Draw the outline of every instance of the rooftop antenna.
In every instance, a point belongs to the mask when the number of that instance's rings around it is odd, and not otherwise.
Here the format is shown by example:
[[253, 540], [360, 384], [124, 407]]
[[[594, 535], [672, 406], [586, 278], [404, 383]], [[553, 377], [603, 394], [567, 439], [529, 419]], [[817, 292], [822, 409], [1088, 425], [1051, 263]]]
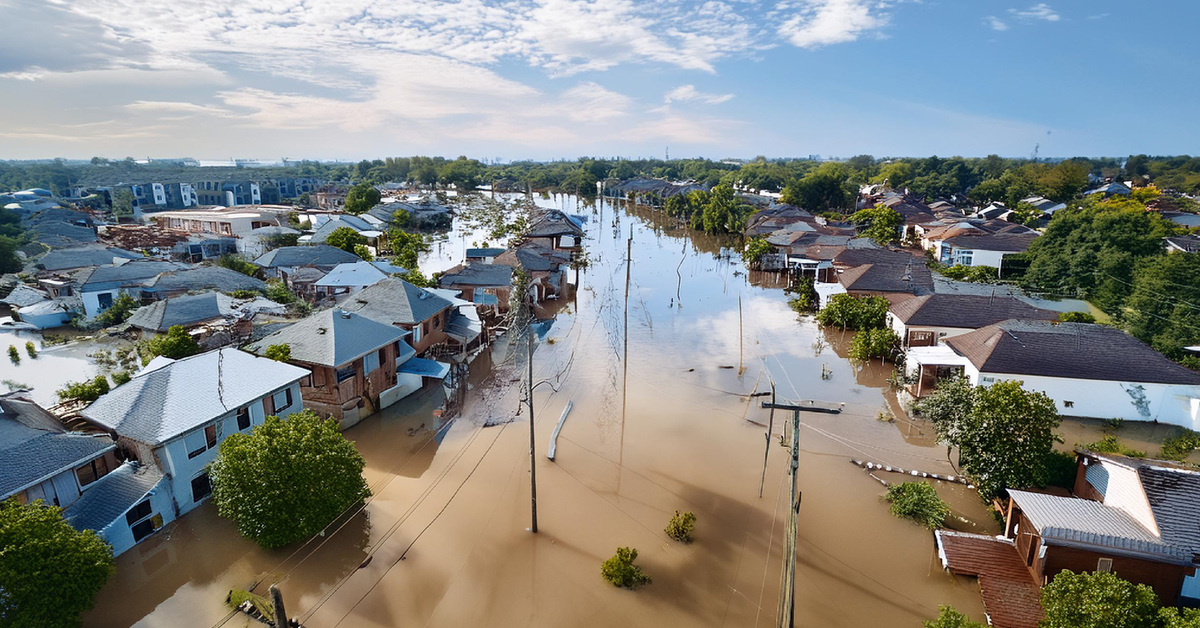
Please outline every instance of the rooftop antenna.
[[670, 160], [669, 155], [669, 146], [667, 146], [665, 152], [665, 161], [669, 161]]
[[1032, 155], [1032, 159], [1035, 164], [1038, 160], [1039, 151], [1040, 147], [1040, 143], [1036, 143], [1038, 144], [1035, 144], [1035, 148]]

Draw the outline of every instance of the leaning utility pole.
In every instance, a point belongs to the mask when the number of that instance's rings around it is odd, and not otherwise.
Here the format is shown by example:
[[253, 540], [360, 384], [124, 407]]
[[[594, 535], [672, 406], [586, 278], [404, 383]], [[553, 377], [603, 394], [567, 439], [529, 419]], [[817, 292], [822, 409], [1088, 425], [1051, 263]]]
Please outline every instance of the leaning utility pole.
[[275, 584], [269, 586], [269, 593], [271, 597], [275, 624], [278, 628], [286, 628], [290, 625], [285, 608], [281, 592]]
[[534, 408], [533, 391], [534, 387], [533, 376], [533, 339], [532, 312], [527, 319], [526, 332], [528, 336], [528, 367], [527, 398], [529, 413], [529, 443], [530, 465], [531, 499], [531, 533], [538, 533], [537, 514], [535, 447]]
[[793, 411], [791, 447], [791, 457], [789, 471], [791, 486], [789, 515], [785, 536], [783, 570], [781, 587], [782, 591], [777, 618], [779, 628], [794, 628], [794, 603], [796, 560], [798, 539], [798, 516], [801, 496], [798, 490], [798, 473], [800, 412], [804, 411], [837, 414], [841, 411], [840, 406], [825, 405], [817, 406], [811, 400], [805, 405], [778, 404], [773, 402], [762, 402], [762, 408], [788, 410]]

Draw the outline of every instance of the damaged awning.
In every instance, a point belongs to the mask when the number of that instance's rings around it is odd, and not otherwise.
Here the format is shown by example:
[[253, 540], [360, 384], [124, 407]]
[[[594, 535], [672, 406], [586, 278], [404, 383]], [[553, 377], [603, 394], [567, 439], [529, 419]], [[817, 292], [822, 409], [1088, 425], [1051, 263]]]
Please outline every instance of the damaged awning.
[[482, 324], [473, 305], [457, 308], [452, 312], [448, 319], [444, 330], [446, 334], [461, 344], [465, 345], [471, 343], [482, 334]]
[[444, 379], [449, 373], [450, 365], [438, 361], [414, 357], [405, 362], [398, 367], [398, 373], [411, 374], [438, 379]]

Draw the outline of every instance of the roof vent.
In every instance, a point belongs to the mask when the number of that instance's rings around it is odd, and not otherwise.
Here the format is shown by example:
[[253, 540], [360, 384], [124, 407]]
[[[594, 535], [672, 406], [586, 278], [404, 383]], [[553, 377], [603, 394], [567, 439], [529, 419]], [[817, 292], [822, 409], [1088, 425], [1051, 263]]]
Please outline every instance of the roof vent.
[[323, 327], [319, 327], [318, 329], [317, 327], [317, 332], [320, 336], [325, 334], [327, 330]]
[[339, 309], [338, 313], [342, 319], [349, 319], [351, 316], [349, 312], [344, 310], [345, 309]]

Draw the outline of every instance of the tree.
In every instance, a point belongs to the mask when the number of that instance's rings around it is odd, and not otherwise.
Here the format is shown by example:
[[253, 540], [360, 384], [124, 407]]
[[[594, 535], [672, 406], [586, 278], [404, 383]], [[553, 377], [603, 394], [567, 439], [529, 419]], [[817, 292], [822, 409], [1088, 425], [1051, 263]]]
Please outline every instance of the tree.
[[[260, 273], [261, 269], [256, 265], [237, 255], [231, 254], [224, 254], [216, 261], [216, 265], [225, 268], [238, 272], [251, 277], [257, 277]], [[281, 236], [295, 236], [295, 234], [278, 234]], [[272, 236], [273, 238], [278, 236]]]
[[625, 547], [617, 548], [616, 553], [602, 564], [601, 571], [602, 577], [613, 585], [621, 588], [634, 589], [652, 582], [652, 578], [643, 572], [640, 567], [633, 564], [639, 554], [636, 549]]
[[1041, 601], [1045, 614], [1039, 628], [1157, 628], [1159, 624], [1159, 602], [1153, 589], [1146, 585], [1129, 583], [1111, 572], [1077, 573], [1067, 570], [1059, 573], [1041, 590]]
[[110, 385], [107, 379], [104, 375], [100, 375], [92, 380], [87, 380], [80, 382], [67, 382], [64, 387], [56, 392], [57, 396], [64, 401], [69, 400], [94, 401], [110, 391]]
[[860, 235], [870, 238], [882, 246], [898, 241], [900, 236], [900, 228], [904, 222], [903, 217], [892, 208], [884, 206], [879, 206], [871, 208], [860, 210], [850, 216], [850, 220], [859, 225], [866, 225], [866, 228], [861, 231]]
[[665, 531], [670, 538], [683, 543], [690, 543], [694, 540], [692, 534], [697, 519], [695, 514], [689, 511], [683, 512], [676, 510], [665, 529]]
[[1097, 322], [1095, 316], [1088, 312], [1078, 311], [1069, 311], [1067, 312], [1061, 312], [1058, 316], [1059, 322], [1090, 323], [1089, 324]]
[[281, 362], [285, 362], [289, 361], [291, 356], [290, 345], [285, 343], [283, 344], [275, 344], [268, 346], [264, 352], [264, 356], [270, 359]]
[[871, 183], [881, 184], [885, 184], [890, 187], [897, 190], [903, 189], [913, 177], [913, 170], [910, 163], [902, 161], [898, 161], [886, 164], [881, 167], [878, 175], [870, 179]]
[[113, 301], [109, 307], [96, 316], [96, 322], [102, 327], [109, 327], [123, 323], [130, 318], [135, 310], [140, 307], [140, 303], [131, 296], [125, 293], [120, 293]]
[[918, 403], [917, 410], [934, 424], [939, 440], [951, 447], [958, 447], [960, 465], [974, 479], [982, 498], [988, 499], [998, 496], [1007, 488], [1016, 489], [1044, 485], [1050, 474], [1050, 460], [1056, 440], [1054, 430], [1061, 420], [1053, 400], [1043, 393], [1024, 390], [1021, 381], [1013, 380], [998, 382], [988, 387], [973, 387], [964, 379], [942, 380], [933, 394]]
[[266, 298], [280, 304], [287, 305], [296, 302], [298, 299], [296, 295], [289, 290], [283, 279], [271, 279], [266, 282], [266, 289], [265, 294]]
[[381, 199], [381, 193], [371, 185], [364, 182], [353, 186], [348, 192], [344, 206], [344, 210], [350, 214], [358, 215], [366, 212], [379, 203]]
[[473, 190], [478, 186], [484, 175], [484, 166], [479, 161], [460, 156], [456, 160], [446, 163], [440, 170], [438, 175], [441, 181], [448, 185], [453, 184], [457, 189], [466, 191]]
[[320, 417], [309, 409], [282, 419], [273, 415], [249, 432], [231, 434], [222, 443], [210, 470], [213, 491], [212, 498], [220, 515], [232, 520], [242, 534], [266, 548], [276, 548], [315, 535], [348, 509], [368, 497], [371, 493], [362, 474], [365, 462], [352, 443], [342, 436], [336, 420]]
[[860, 330], [856, 333], [852, 341], [848, 356], [852, 359], [864, 362], [874, 358], [888, 359], [893, 358], [901, 353], [902, 340], [892, 329], [884, 327]]
[[793, 181], [785, 187], [781, 196], [782, 202], [798, 206], [814, 213], [830, 211], [841, 211], [849, 205], [849, 196], [843, 186], [847, 179], [846, 171], [838, 164], [830, 162], [825, 164], [801, 178]]
[[772, 252], [773, 248], [764, 238], [758, 237], [753, 237], [746, 241], [743, 254], [743, 261], [749, 269], [760, 269], [761, 263], [763, 256]]
[[939, 607], [939, 614], [937, 618], [933, 620], [928, 620], [923, 623], [924, 628], [985, 628], [982, 624], [973, 621], [952, 607], [943, 605]]
[[17, 254], [17, 250], [20, 246], [20, 242], [12, 237], [0, 236], [0, 274], [15, 273], [20, 272], [24, 266], [22, 260]]
[[1182, 359], [1186, 354], [1184, 347], [1200, 345], [1200, 254], [1178, 253], [1148, 258], [1139, 263], [1133, 275], [1133, 288], [1120, 313], [1120, 318], [1131, 334], [1173, 359]]
[[351, 253], [355, 253], [355, 247], [359, 245], [366, 245], [367, 239], [354, 229], [350, 227], [338, 227], [326, 237], [326, 244], [343, 250]]
[[112, 201], [112, 212], [115, 217], [119, 219], [123, 217], [132, 217], [134, 214], [134, 205], [135, 198], [131, 190], [127, 188], [122, 187], [113, 194]]
[[835, 326], [844, 329], [864, 330], [881, 328], [885, 326], [889, 304], [886, 298], [877, 296], [869, 296], [859, 297], [843, 293], [833, 295], [825, 307], [817, 313], [817, 321], [824, 326]]
[[885, 498], [891, 504], [890, 511], [894, 516], [911, 519], [931, 530], [939, 528], [950, 514], [950, 509], [938, 495], [936, 489], [930, 484], [923, 482], [906, 482], [899, 484], [893, 484], [888, 487]]
[[369, 248], [364, 244], [356, 244], [353, 251], [362, 260], [369, 262], [374, 260], [374, 256]]
[[745, 218], [751, 208], [735, 196], [731, 187], [727, 185], [719, 185], [708, 193], [699, 213], [693, 213], [691, 217], [692, 226], [711, 234], [730, 233], [740, 233], [744, 227]]
[[16, 627], [34, 626], [52, 628], [78, 626], [80, 613], [92, 607], [95, 596], [113, 572], [112, 548], [94, 531], [77, 531], [62, 519], [59, 508], [45, 504], [40, 500], [23, 505], [14, 500], [0, 501], [0, 598], [0, 625]]
[[161, 334], [143, 342], [141, 347], [144, 361], [147, 362], [154, 357], [161, 356], [172, 359], [179, 359], [200, 353], [201, 349], [196, 340], [181, 326], [171, 326], [165, 334]]

